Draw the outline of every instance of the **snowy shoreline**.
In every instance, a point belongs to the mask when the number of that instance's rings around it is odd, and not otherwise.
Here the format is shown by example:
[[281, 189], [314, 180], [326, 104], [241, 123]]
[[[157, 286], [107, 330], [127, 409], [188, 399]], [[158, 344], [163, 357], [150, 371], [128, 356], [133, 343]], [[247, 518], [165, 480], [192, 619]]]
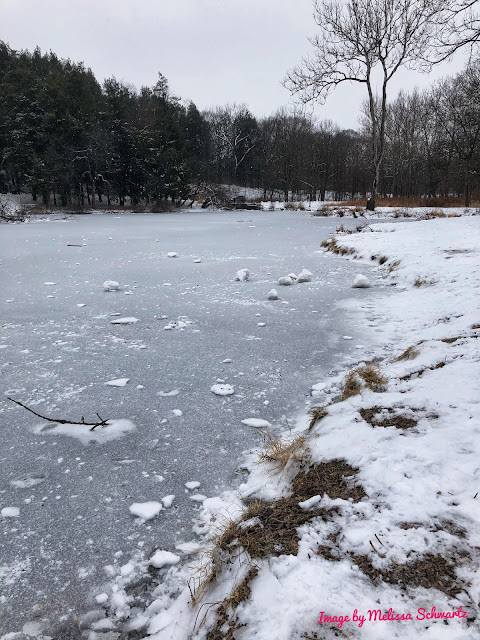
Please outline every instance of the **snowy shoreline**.
[[[142, 622], [149, 637], [157, 640], [203, 638], [213, 632], [225, 637], [285, 640], [304, 637], [334, 638], [339, 624], [350, 638], [378, 638], [473, 639], [478, 633], [480, 515], [478, 486], [479, 468], [480, 320], [475, 305], [479, 298], [479, 219], [474, 217], [399, 224], [375, 225], [357, 235], [337, 237], [337, 245], [353, 250], [348, 257], [359, 261], [386, 258], [380, 268], [398, 292], [379, 301], [384, 346], [379, 354], [378, 378], [362, 377], [359, 366], [350, 378], [354, 392], [346, 388], [344, 375], [325, 381], [323, 408], [309, 431], [307, 417], [298, 423], [288, 439], [287, 462], [272, 457], [259, 464], [252, 453], [249, 478], [237, 494], [208, 499], [203, 503], [202, 524], [196, 529], [212, 541], [212, 548], [195, 571], [174, 567], [167, 571], [164, 584], [179, 585], [188, 574], [191, 586], [174, 599], [164, 597], [148, 610]], [[338, 464], [337, 493], [333, 498], [320, 489], [327, 480], [320, 477], [318, 495], [301, 505], [307, 516], [299, 522], [297, 553], [282, 553], [282, 535], [270, 522], [265, 502], [279, 506], [300, 496], [298, 478], [307, 477], [310, 469], [328, 470], [334, 475]], [[263, 555], [255, 545], [268, 549], [268, 533], [275, 536], [280, 546]], [[364, 624], [352, 621], [353, 611], [367, 617]], [[416, 615], [419, 609], [431, 614], [433, 609], [450, 615]], [[320, 611], [334, 622], [318, 624]], [[380, 609], [383, 617], [369, 618], [368, 612]], [[345, 399], [329, 403], [328, 399], [341, 393]], [[239, 542], [250, 540], [250, 554]], [[452, 615], [461, 607], [468, 617]], [[242, 500], [250, 503], [246, 515]]]

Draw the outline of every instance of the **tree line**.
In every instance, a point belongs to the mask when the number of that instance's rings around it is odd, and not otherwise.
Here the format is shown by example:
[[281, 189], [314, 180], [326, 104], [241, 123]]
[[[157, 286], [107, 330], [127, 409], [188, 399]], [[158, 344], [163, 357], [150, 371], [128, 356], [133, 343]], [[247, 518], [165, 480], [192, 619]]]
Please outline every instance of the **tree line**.
[[[60, 59], [53, 53], [14, 51], [5, 42], [0, 45], [0, 192], [30, 192], [34, 200], [41, 199], [45, 205], [80, 206], [150, 204], [157, 207], [165, 203], [185, 204], [212, 185], [233, 184], [260, 189], [265, 200], [281, 194], [286, 201], [301, 195], [323, 200], [331, 193], [337, 199], [366, 196], [371, 188], [372, 161], [370, 104], [366, 106], [366, 116], [357, 130], [345, 130], [328, 120], [318, 121], [299, 110], [280, 109], [270, 117], [256, 118], [245, 105], [225, 105], [201, 113], [193, 102], [184, 102], [171, 93], [166, 78], [159, 73], [157, 84], [138, 90], [111, 77], [100, 84], [84, 64]], [[461, 73], [425, 91], [403, 92], [386, 104], [385, 145], [377, 189], [381, 195], [428, 197], [461, 194], [467, 204], [479, 188], [480, 158], [480, 64], [473, 62]]]

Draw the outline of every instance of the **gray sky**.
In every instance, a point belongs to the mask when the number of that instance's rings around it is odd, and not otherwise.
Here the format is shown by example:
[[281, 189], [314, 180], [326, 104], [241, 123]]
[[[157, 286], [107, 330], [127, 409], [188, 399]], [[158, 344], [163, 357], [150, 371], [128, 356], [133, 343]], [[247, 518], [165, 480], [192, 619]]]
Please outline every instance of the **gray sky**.
[[[113, 75], [118, 79], [136, 86], [154, 85], [159, 71], [166, 76], [173, 92], [183, 98], [193, 100], [200, 109], [233, 102], [246, 103], [256, 116], [270, 115], [280, 106], [293, 104], [289, 94], [280, 84], [287, 69], [295, 65], [311, 49], [307, 38], [317, 31], [312, 15], [312, 0], [0, 0], [0, 39], [6, 41], [14, 49], [32, 49], [37, 45], [44, 51], [52, 50], [60, 57], [83, 62], [92, 69], [99, 81]], [[318, 118], [330, 118], [343, 127], [357, 128], [359, 108], [364, 96], [364, 87], [349, 84], [338, 88], [324, 106], [314, 108]], [[394, 89], [428, 86], [434, 79], [461, 70], [463, 60], [459, 59], [438, 69], [428, 75], [402, 70], [393, 85]]]

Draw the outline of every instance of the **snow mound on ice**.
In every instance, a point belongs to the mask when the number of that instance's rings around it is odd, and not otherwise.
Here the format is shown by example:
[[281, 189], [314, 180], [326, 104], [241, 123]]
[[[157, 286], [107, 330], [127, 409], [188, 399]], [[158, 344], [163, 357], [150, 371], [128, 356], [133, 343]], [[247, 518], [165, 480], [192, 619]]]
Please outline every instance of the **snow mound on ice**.
[[121, 379], [116, 379], [103, 383], [106, 385], [118, 387], [123, 387], [129, 382], [129, 378], [119, 378]]
[[6, 507], [2, 509], [0, 513], [2, 517], [6, 518], [9, 517], [18, 517], [20, 513], [20, 511], [18, 507]]
[[134, 503], [130, 505], [129, 510], [132, 515], [137, 516], [145, 520], [149, 520], [153, 518], [158, 515], [163, 508], [162, 503], [155, 501], [148, 501], [143, 503]]
[[190, 490], [191, 490], [195, 489], [199, 487], [201, 483], [197, 481], [190, 481], [185, 483], [185, 487]]
[[267, 299], [270, 300], [278, 300], [279, 298], [278, 293], [275, 289], [271, 289], [268, 293], [267, 295]]
[[353, 282], [352, 287], [355, 288], [366, 288], [370, 287], [370, 283], [367, 277], [361, 274], [357, 274]]
[[234, 393], [234, 389], [231, 385], [227, 384], [215, 384], [211, 387], [210, 391], [216, 395], [223, 396], [233, 395], [232, 394]]
[[171, 330], [176, 329], [183, 330], [189, 326], [193, 325], [194, 321], [189, 320], [187, 316], [181, 316], [176, 320], [174, 320], [164, 326], [164, 330]]
[[235, 281], [248, 281], [250, 276], [250, 272], [248, 269], [244, 268], [236, 272]]
[[284, 286], [289, 286], [293, 284], [293, 281], [291, 277], [289, 276], [283, 276], [285, 277], [280, 277], [278, 281], [278, 284]]
[[313, 276], [313, 274], [309, 271], [307, 269], [303, 269], [299, 274], [297, 278], [297, 283], [299, 283], [310, 282]]
[[161, 498], [164, 508], [170, 508], [172, 505], [175, 498], [175, 496], [173, 493], [172, 495], [168, 495]]
[[120, 287], [120, 284], [116, 281], [110, 280], [106, 280], [103, 284], [103, 288], [105, 292], [117, 291]]
[[168, 251], [167, 256], [171, 258], [177, 257], [178, 254], [175, 252], [169, 252]]
[[86, 446], [91, 442], [104, 443], [121, 438], [128, 433], [136, 429], [134, 423], [126, 419], [118, 419], [116, 420], [108, 420], [106, 425], [97, 427], [92, 432], [90, 426], [83, 424], [59, 424], [53, 423], [41, 424], [34, 427], [33, 432], [38, 435], [64, 435], [76, 438]]
[[194, 259], [193, 262], [194, 263], [200, 263], [202, 262], [201, 258], [196, 258], [198, 259]]
[[164, 550], [157, 550], [153, 556], [149, 559], [149, 564], [158, 569], [167, 566], [177, 564], [180, 560], [180, 556]]
[[266, 420], [255, 418], [248, 418], [241, 421], [244, 425], [257, 428], [264, 428], [271, 427], [271, 423]]
[[129, 324], [134, 324], [140, 321], [139, 320], [139, 319], [135, 317], [123, 317], [125, 318], [121, 318], [115, 319], [110, 321], [111, 324], [118, 324], [122, 325]]

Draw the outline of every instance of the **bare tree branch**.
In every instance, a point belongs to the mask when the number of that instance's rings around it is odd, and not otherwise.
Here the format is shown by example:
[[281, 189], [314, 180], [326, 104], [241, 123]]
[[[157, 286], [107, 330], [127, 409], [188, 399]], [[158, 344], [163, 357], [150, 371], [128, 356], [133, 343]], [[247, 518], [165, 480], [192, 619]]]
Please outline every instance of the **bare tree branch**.
[[61, 424], [68, 424], [75, 425], [79, 424], [92, 427], [90, 429], [91, 432], [97, 427], [101, 426], [105, 426], [108, 424], [108, 420], [105, 420], [100, 417], [98, 413], [97, 414], [99, 421], [97, 422], [85, 422], [83, 415], [80, 421], [75, 421], [63, 419], [55, 419], [47, 417], [39, 413], [28, 407], [19, 401], [14, 399], [7, 396], [7, 399], [25, 409], [36, 416], [49, 422]]

